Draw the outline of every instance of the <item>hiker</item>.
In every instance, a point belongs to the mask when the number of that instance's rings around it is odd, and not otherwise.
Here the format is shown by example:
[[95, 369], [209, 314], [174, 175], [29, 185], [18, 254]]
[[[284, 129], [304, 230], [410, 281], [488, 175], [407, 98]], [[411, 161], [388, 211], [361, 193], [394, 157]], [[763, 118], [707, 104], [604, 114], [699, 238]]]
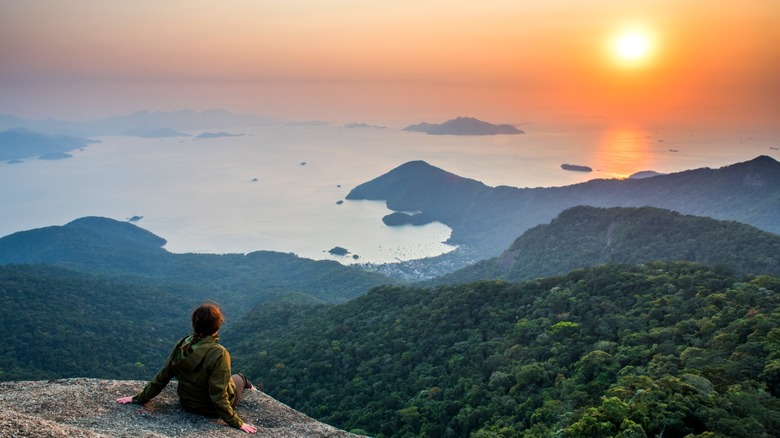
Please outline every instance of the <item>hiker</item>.
[[196, 308], [192, 315], [193, 334], [178, 341], [163, 367], [141, 392], [132, 397], [123, 397], [116, 400], [119, 404], [131, 403], [144, 404], [160, 393], [174, 376], [178, 382], [177, 391], [182, 407], [187, 411], [211, 417], [219, 417], [229, 425], [248, 433], [256, 433], [257, 427], [243, 422], [234, 409], [244, 390], [256, 389], [242, 373], [231, 375], [231, 365], [229, 353], [223, 346], [218, 344], [218, 331], [223, 321], [222, 313], [216, 305], [208, 303]]

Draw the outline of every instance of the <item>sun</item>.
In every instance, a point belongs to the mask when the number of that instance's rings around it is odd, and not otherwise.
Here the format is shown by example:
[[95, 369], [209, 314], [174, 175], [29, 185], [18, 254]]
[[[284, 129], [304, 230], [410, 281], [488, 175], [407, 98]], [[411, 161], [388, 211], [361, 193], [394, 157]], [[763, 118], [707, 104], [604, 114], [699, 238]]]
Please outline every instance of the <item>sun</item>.
[[648, 35], [638, 32], [628, 32], [618, 37], [615, 48], [619, 57], [628, 60], [637, 60], [647, 55], [650, 45]]
[[649, 31], [641, 29], [630, 29], [620, 31], [612, 38], [610, 50], [616, 60], [621, 64], [625, 66], [638, 66], [646, 64], [650, 60], [654, 47], [654, 40], [652, 35]]

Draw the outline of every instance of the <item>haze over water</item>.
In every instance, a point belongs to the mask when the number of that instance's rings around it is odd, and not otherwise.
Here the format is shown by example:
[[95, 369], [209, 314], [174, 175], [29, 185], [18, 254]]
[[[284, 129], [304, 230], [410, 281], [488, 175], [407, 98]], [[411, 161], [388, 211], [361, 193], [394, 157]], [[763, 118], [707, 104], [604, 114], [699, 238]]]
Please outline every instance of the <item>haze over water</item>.
[[[246, 2], [241, 0], [138, 2], [114, 0], [3, 0], [0, 11], [0, 112], [28, 119], [89, 120], [146, 109], [152, 111], [219, 108], [283, 120], [326, 120], [335, 124], [328, 127], [286, 127], [240, 130], [250, 136], [182, 142], [109, 137], [62, 162], [35, 161], [0, 168], [0, 235], [94, 215], [123, 219], [136, 215], [145, 217], [137, 224], [167, 239], [170, 251], [239, 252], [267, 249], [320, 259], [333, 246], [341, 246], [360, 256], [359, 261], [393, 261], [446, 252], [447, 227], [434, 224], [419, 228], [386, 228], [379, 221], [387, 212], [381, 203], [338, 202], [352, 188], [410, 160], [419, 160], [492, 186], [561, 186], [600, 177], [623, 177], [641, 170], [672, 172], [707, 166], [718, 167], [776, 152], [780, 119], [780, 25], [780, 2], [769, 0], [742, 2], [647, 0], [617, 2], [610, 0], [541, 2], [497, 0], [475, 2], [325, 1]], [[490, 137], [434, 137], [397, 131], [418, 122], [440, 123], [457, 116], [471, 116], [493, 123], [515, 123], [528, 134]], [[388, 129], [339, 129], [348, 122], [388, 125]], [[561, 171], [561, 163], [590, 166], [595, 170], [587, 174]]]
[[[665, 173], [703, 167], [719, 167], [765, 155], [777, 158], [780, 135], [771, 132], [643, 129], [635, 128], [582, 128], [529, 124], [525, 134], [510, 136], [432, 136], [386, 128], [347, 129], [339, 126], [288, 126], [227, 130], [244, 136], [207, 139], [184, 138], [152, 139], [125, 137], [102, 137], [103, 143], [90, 145], [67, 160], [49, 161], [31, 159], [17, 165], [0, 165], [0, 203], [3, 207], [0, 236], [23, 230], [66, 223], [82, 216], [103, 216], [121, 220], [143, 215], [138, 225], [166, 239], [169, 252], [244, 253], [259, 250], [290, 252], [306, 258], [339, 260], [344, 263], [387, 263], [438, 255], [453, 248], [442, 243], [449, 237], [450, 228], [438, 223], [422, 226], [386, 227], [380, 219], [389, 212], [383, 202], [343, 200], [351, 189], [411, 160], [422, 160], [463, 177], [479, 180], [490, 186], [539, 187], [562, 186], [599, 178], [624, 177], [644, 169]], [[564, 163], [586, 165], [595, 169], [589, 173], [564, 171], [559, 166]], [[337, 245], [352, 252], [347, 257], [333, 256], [326, 252]]]

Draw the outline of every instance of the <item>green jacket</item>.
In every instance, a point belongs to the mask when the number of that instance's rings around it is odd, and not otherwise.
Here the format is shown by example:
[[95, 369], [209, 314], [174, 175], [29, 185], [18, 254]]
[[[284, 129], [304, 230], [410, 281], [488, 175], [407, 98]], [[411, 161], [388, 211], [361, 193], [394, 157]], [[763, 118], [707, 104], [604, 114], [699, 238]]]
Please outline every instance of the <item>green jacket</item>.
[[229, 353], [225, 348], [217, 343], [219, 335], [204, 337], [192, 346], [192, 352], [186, 357], [180, 347], [191, 338], [187, 336], [178, 342], [169, 356], [164, 366], [139, 394], [133, 397], [133, 403], [144, 404], [160, 393], [174, 376], [178, 382], [177, 392], [182, 406], [185, 410], [210, 417], [219, 417], [229, 425], [239, 429], [244, 423], [234, 410], [236, 395], [236, 388], [231, 376], [231, 365]]

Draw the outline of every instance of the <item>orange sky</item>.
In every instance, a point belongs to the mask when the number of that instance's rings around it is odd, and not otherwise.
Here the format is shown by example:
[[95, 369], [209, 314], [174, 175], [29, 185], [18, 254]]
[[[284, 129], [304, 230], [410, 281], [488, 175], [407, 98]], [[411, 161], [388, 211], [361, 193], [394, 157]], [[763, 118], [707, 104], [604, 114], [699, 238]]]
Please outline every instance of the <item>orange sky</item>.
[[[426, 120], [434, 123], [459, 115], [470, 115], [498, 123], [575, 120], [641, 124], [678, 122], [759, 123], [777, 126], [780, 119], [780, 4], [777, 0], [724, 1], [720, 0], [650, 1], [540, 1], [340, 0], [327, 1], [185, 0], [157, 1], [147, 0], [0, 0], [0, 112], [28, 117], [89, 118], [144, 109], [159, 110], [223, 108], [269, 116], [337, 121], [360, 121], [400, 125]], [[652, 52], [641, 67], [628, 68], [617, 63], [610, 43], [621, 28], [642, 27], [653, 39]]]

